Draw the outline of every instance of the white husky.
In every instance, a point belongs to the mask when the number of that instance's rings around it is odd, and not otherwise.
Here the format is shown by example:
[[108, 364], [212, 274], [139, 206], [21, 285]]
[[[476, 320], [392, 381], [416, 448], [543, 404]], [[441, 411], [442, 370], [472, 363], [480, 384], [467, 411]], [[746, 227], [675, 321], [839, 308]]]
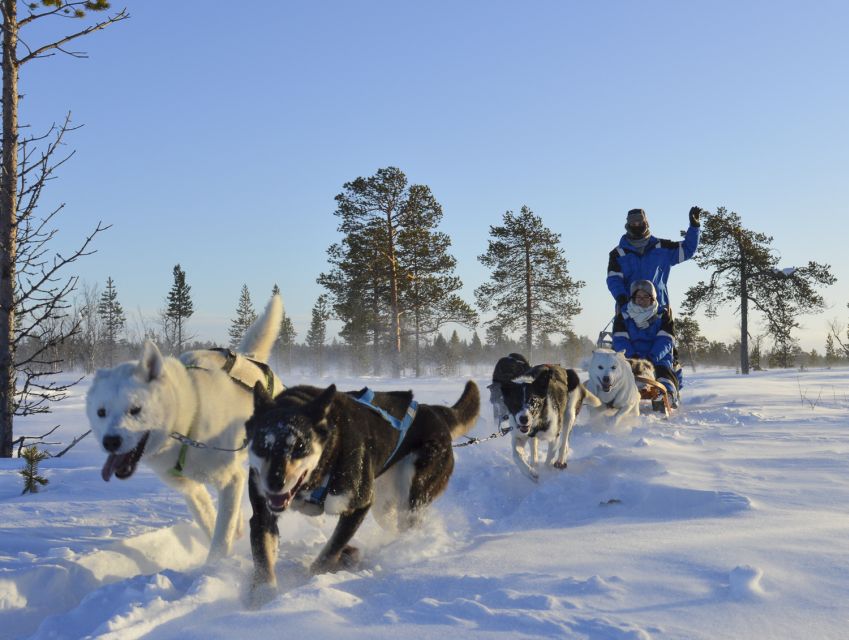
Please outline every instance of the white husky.
[[588, 370], [589, 376], [585, 385], [587, 389], [601, 400], [602, 404], [598, 409], [613, 418], [614, 426], [618, 426], [626, 416], [631, 415], [640, 416], [640, 395], [630, 363], [625, 357], [624, 353], [605, 348], [600, 348], [593, 351]]
[[[234, 538], [242, 529], [240, 506], [246, 478], [245, 451], [220, 451], [213, 448], [236, 450], [245, 439], [245, 422], [253, 413], [253, 385], [260, 381], [274, 396], [285, 388], [265, 363], [278, 334], [282, 316], [282, 303], [278, 294], [271, 299], [262, 316], [247, 330], [236, 354], [215, 350], [189, 351], [176, 358], [163, 356], [152, 342], [146, 342], [140, 360], [97, 371], [86, 400], [87, 413], [93, 432], [108, 455], [102, 470], [102, 478], [107, 481], [114, 475], [121, 479], [130, 478], [141, 459], [165, 482], [183, 493], [191, 513], [211, 541], [208, 560], [228, 555]], [[173, 431], [206, 444], [210, 448], [198, 449], [182, 444], [170, 436]], [[214, 487], [218, 495], [218, 515], [207, 488], [205, 484]]]

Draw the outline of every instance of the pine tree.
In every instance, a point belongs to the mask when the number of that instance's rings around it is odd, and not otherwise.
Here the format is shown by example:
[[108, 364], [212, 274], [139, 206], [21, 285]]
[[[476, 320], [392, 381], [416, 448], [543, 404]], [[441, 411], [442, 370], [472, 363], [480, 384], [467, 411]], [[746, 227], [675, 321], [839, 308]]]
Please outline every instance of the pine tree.
[[690, 316], [682, 316], [674, 320], [675, 333], [678, 346], [682, 346], [687, 353], [691, 368], [695, 371], [696, 370], [694, 354], [695, 350], [695, 346], [699, 339], [700, 335], [700, 328], [698, 322]]
[[174, 333], [175, 349], [176, 353], [182, 352], [185, 324], [189, 317], [193, 315], [193, 305], [190, 294], [191, 288], [186, 282], [186, 275], [178, 263], [173, 269], [173, 283], [166, 299], [167, 306], [164, 314], [171, 323]]
[[[360, 177], [343, 185], [343, 191], [336, 196], [337, 208], [334, 214], [341, 220], [338, 230], [345, 235], [342, 243], [333, 245], [329, 251], [330, 261], [336, 264], [336, 271], [319, 276], [319, 283], [327, 286], [333, 298], [334, 309], [343, 321], [356, 320], [357, 335], [362, 336], [367, 321], [375, 338], [381, 329], [378, 325], [384, 318], [388, 319], [390, 354], [394, 376], [400, 375], [402, 342], [401, 323], [401, 298], [402, 276], [398, 256], [398, 237], [403, 213], [409, 199], [407, 178], [399, 168], [390, 167], [377, 170], [376, 175], [366, 178]], [[339, 295], [340, 286], [364, 295], [359, 304], [361, 311], [349, 318], [346, 314], [353, 311], [350, 307], [352, 301], [348, 295]], [[347, 282], [355, 286], [346, 287]]]
[[324, 348], [326, 340], [326, 324], [330, 317], [330, 314], [327, 295], [322, 294], [317, 299], [312, 311], [312, 320], [306, 336], [306, 343], [312, 353], [317, 373], [321, 377], [324, 372]]
[[24, 477], [24, 488], [21, 494], [32, 493], [38, 493], [39, 487], [48, 484], [49, 480], [39, 474], [38, 464], [48, 457], [47, 453], [39, 450], [35, 445], [23, 449], [20, 456], [25, 460], [26, 464], [24, 468], [18, 472]]
[[836, 348], [832, 334], [828, 334], [826, 339], [825, 352], [825, 358], [826, 364], [829, 368], [839, 360], [839, 355]]
[[733, 304], [739, 309], [741, 322], [740, 372], [749, 374], [749, 304], [753, 306], [765, 316], [770, 332], [780, 343], [785, 353], [792, 344], [791, 330], [796, 326], [795, 319], [800, 314], [818, 312], [824, 308], [824, 300], [815, 287], [833, 284], [835, 279], [830, 272], [830, 266], [810, 261], [806, 266], [794, 269], [778, 269], [779, 257], [772, 248], [772, 237], [744, 228], [738, 214], [720, 207], [715, 214], [705, 215], [702, 224], [700, 248], [694, 259], [701, 268], [710, 271], [710, 281], [700, 282], [687, 291], [684, 306], [685, 313], [692, 313], [703, 304], [708, 317], [716, 316], [718, 306]]
[[97, 311], [102, 321], [103, 325], [105, 344], [109, 367], [114, 366], [114, 355], [119, 336], [125, 327], [126, 321], [123, 309], [117, 298], [117, 290], [111, 277], [107, 277], [106, 287], [101, 296]]
[[334, 314], [342, 321], [340, 336], [349, 347], [354, 373], [360, 373], [370, 369], [374, 375], [380, 375], [384, 349], [389, 331], [388, 289], [377, 231], [372, 226], [359, 229], [347, 229], [341, 242], [331, 245], [327, 252], [331, 270], [320, 275], [316, 281], [328, 291]]
[[504, 212], [502, 226], [491, 226], [487, 252], [477, 258], [483, 265], [491, 269], [490, 281], [477, 288], [475, 294], [478, 306], [484, 312], [494, 310], [495, 316], [486, 325], [496, 325], [504, 331], [524, 329], [524, 348], [530, 356], [536, 334], [557, 333], [564, 335], [570, 329], [572, 318], [581, 311], [576, 295], [585, 282], [573, 280], [569, 275], [564, 251], [559, 247], [560, 235], [552, 232], [527, 206], [523, 206], [518, 216], [511, 211]]
[[451, 243], [449, 235], [435, 230], [443, 217], [442, 208], [426, 185], [414, 185], [409, 188], [408, 197], [399, 220], [398, 245], [399, 272], [403, 275], [401, 282], [401, 305], [405, 318], [411, 327], [415, 352], [414, 363], [415, 375], [420, 376], [420, 346], [423, 338], [436, 332], [447, 323], [456, 323], [471, 328], [478, 323], [477, 313], [455, 293], [462, 287], [461, 279], [454, 274], [456, 259], [448, 253]]
[[230, 341], [229, 345], [231, 349], [236, 349], [246, 331], [257, 318], [251, 299], [247, 285], [243, 284], [241, 291], [235, 318], [231, 321], [231, 325], [228, 331], [230, 337]]
[[[280, 360], [285, 366], [286, 372], [291, 372], [291, 365], [292, 351], [295, 344], [295, 339], [297, 335], [291, 318], [285, 312], [284, 307], [277, 344], [277, 348]], [[281, 293], [279, 287], [275, 284], [272, 291], [272, 295]]]

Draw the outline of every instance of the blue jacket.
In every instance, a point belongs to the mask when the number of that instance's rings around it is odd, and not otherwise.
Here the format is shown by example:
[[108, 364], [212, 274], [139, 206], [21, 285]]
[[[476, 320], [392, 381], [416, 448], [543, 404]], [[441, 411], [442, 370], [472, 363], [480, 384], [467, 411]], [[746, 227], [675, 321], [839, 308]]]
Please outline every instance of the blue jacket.
[[612, 346], [615, 351], [624, 351], [626, 357], [639, 357], [647, 359], [656, 365], [665, 365], [671, 369], [673, 368], [673, 349], [675, 342], [674, 322], [669, 308], [658, 308], [657, 314], [645, 329], [639, 328], [634, 321], [627, 315], [627, 311], [620, 311], [615, 317], [613, 327]]
[[700, 236], [700, 227], [690, 225], [682, 241], [672, 241], [651, 236], [642, 254], [631, 245], [626, 235], [622, 236], [618, 245], [610, 252], [609, 257], [607, 280], [607, 287], [615, 299], [622, 295], [630, 298], [630, 286], [632, 282], [643, 279], [651, 281], [656, 288], [659, 307], [669, 308], [669, 300], [667, 288], [667, 281], [672, 266], [691, 258], [698, 248]]

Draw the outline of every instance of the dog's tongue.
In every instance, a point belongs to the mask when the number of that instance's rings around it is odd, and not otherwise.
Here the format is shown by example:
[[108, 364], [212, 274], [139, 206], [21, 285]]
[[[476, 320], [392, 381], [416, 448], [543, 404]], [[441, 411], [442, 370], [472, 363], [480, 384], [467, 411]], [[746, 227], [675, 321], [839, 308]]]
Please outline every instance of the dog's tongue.
[[120, 468], [129, 456], [131, 454], [127, 453], [125, 454], [109, 454], [103, 467], [101, 474], [104, 481], [109, 481], [112, 476], [118, 468]]

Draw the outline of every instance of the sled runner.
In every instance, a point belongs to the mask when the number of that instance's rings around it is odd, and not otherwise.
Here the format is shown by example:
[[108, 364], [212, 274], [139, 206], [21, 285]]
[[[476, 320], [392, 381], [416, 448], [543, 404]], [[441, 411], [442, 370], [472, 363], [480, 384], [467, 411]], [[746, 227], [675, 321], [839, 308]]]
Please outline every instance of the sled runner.
[[672, 409], [668, 391], [664, 385], [656, 380], [640, 376], [634, 376], [640, 391], [641, 400], [651, 401], [652, 411], [662, 412], [668, 420], [671, 413]]

